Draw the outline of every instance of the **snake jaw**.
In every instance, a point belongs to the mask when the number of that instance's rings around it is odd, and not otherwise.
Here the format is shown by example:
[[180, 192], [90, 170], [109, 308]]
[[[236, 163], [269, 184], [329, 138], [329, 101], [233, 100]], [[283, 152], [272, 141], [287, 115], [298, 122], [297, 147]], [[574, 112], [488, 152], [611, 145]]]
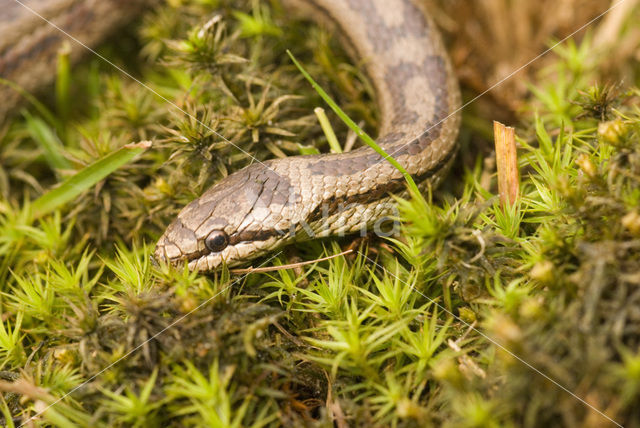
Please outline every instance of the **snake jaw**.
[[[233, 248], [228, 247], [221, 251], [217, 252], [212, 252], [207, 249], [204, 240], [208, 233], [198, 237], [202, 234], [200, 230], [195, 232], [181, 221], [181, 217], [184, 212], [190, 213], [187, 206], [174, 222], [173, 221], [158, 241], [154, 253], [154, 257], [158, 262], [177, 266], [187, 264], [190, 270], [197, 270], [201, 271], [217, 269], [224, 261], [232, 258]], [[203, 260], [207, 260], [206, 267], [204, 267]]]
[[[282, 241], [273, 227], [273, 217], [269, 220], [267, 215], [259, 215], [262, 209], [269, 214], [280, 211], [272, 202], [272, 193], [273, 189], [269, 190], [269, 180], [275, 180], [280, 177], [264, 164], [254, 164], [242, 170], [228, 176], [209, 189], [199, 198], [189, 203], [169, 226], [158, 241], [154, 254], [157, 261], [177, 266], [187, 264], [190, 270], [206, 271], [218, 269], [222, 264], [233, 266], [245, 263], [271, 250]], [[228, 239], [228, 245], [219, 251], [211, 251], [205, 243], [208, 236], [216, 231], [223, 232]]]
[[[207, 250], [202, 239], [197, 239], [194, 234], [191, 240], [181, 240], [180, 244], [188, 246], [192, 251], [188, 251], [182, 248], [171, 239], [176, 237], [174, 231], [176, 228], [173, 223], [157, 242], [154, 254], [154, 258], [157, 262], [177, 266], [187, 264], [190, 270], [198, 270], [200, 271], [213, 270], [223, 264], [224, 258], [222, 254], [224, 251], [213, 253]], [[207, 261], [206, 266], [202, 261]]]
[[252, 242], [240, 242], [219, 252], [210, 252], [205, 249], [189, 254], [185, 254], [181, 253], [179, 247], [170, 241], [165, 234], [161, 237], [156, 246], [153, 257], [155, 262], [169, 264], [176, 266], [187, 264], [189, 270], [202, 272], [215, 270], [224, 264], [230, 267], [242, 264], [267, 253], [271, 250], [279, 246], [278, 241], [275, 237], [266, 241]]

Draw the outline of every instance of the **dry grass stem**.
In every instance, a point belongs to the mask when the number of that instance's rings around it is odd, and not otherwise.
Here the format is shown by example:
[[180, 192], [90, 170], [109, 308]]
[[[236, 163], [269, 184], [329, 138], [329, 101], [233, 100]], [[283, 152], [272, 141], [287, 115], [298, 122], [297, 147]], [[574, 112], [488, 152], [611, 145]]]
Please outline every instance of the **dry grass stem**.
[[604, 17], [596, 32], [593, 41], [593, 47], [596, 49], [607, 49], [620, 42], [620, 33], [629, 16], [632, 12], [634, 8], [640, 4], [640, 0], [626, 0], [618, 5], [618, 0], [613, 0], [611, 3], [611, 7], [616, 7]]
[[231, 269], [230, 272], [234, 274], [263, 273], [266, 272], [270, 272], [288, 269], [292, 269], [303, 266], [332, 259], [352, 253], [355, 250], [350, 249], [340, 253], [325, 257], [307, 261], [277, 266], [273, 266], [257, 268], [250, 267], [248, 268]]
[[516, 202], [519, 194], [519, 175], [515, 135], [515, 129], [512, 127], [508, 127], [494, 120], [494, 134], [498, 180], [498, 185], [501, 203], [505, 206], [512, 204]]

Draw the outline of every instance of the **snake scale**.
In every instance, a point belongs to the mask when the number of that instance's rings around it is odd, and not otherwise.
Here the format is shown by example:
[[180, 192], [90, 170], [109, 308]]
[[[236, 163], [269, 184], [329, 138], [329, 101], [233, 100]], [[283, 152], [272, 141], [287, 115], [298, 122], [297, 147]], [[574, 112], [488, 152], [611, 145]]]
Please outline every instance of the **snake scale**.
[[[182, 209], [158, 241], [155, 251], [155, 259], [178, 265], [186, 262], [191, 270], [207, 271], [216, 269], [223, 263], [232, 266], [241, 264], [295, 241], [359, 231], [369, 228], [391, 213], [394, 205], [392, 194], [401, 194], [406, 187], [402, 174], [368, 146], [347, 153], [297, 156], [255, 163], [224, 178]], [[375, 88], [381, 117], [378, 144], [391, 155], [423, 186], [435, 186], [446, 173], [455, 155], [459, 120], [460, 94], [453, 70], [436, 27], [420, 0], [283, 0], [285, 6], [337, 28], [348, 49], [363, 65]], [[31, 3], [66, 5], [85, 21], [79, 24], [59, 17], [93, 44], [117, 24], [118, 20], [144, 2], [119, 0], [31, 0]], [[0, 76], [15, 79], [29, 90], [34, 88], [29, 83], [46, 73], [50, 74], [51, 46], [34, 46], [11, 53], [13, 46], [0, 40]], [[29, 25], [18, 26], [20, 20], [35, 22], [34, 17], [16, 9], [11, 0], [0, 0], [10, 6], [0, 12], [0, 36], [13, 25], [15, 34], [26, 36]], [[38, 43], [56, 45], [47, 38], [60, 36], [39, 23], [38, 31], [47, 32]], [[86, 30], [102, 20], [98, 29]], [[116, 18], [104, 19], [110, 10]]]

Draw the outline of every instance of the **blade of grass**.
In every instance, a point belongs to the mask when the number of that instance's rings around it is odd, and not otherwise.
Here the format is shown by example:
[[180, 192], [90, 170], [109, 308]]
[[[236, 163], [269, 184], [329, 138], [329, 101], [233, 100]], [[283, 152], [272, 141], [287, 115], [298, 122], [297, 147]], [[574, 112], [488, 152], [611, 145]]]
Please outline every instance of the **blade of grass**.
[[298, 150], [301, 155], [316, 155], [321, 153], [316, 147], [312, 146], [306, 146], [299, 143], [296, 145], [298, 146]]
[[46, 160], [51, 168], [55, 171], [63, 170], [71, 168], [71, 164], [62, 154], [64, 146], [56, 134], [52, 129], [45, 121], [26, 112], [24, 112], [26, 123], [26, 127], [31, 136], [42, 149]]
[[151, 141], [143, 141], [135, 144], [129, 144], [86, 167], [66, 180], [58, 187], [46, 193], [32, 203], [32, 218], [37, 218], [52, 211], [70, 201], [143, 152], [151, 146]]
[[32, 95], [20, 86], [11, 81], [0, 77], [0, 84], [5, 85], [9, 87], [17, 92], [21, 95], [29, 102], [48, 123], [57, 128], [60, 128], [60, 124], [53, 113], [42, 103], [39, 101]]
[[70, 61], [71, 47], [68, 41], [65, 40], [57, 55], [57, 76], [55, 84], [56, 96], [56, 105], [58, 113], [65, 123], [68, 119], [71, 108], [70, 92], [71, 82], [71, 68]]
[[349, 128], [353, 130], [364, 142], [402, 173], [412, 194], [417, 195], [421, 194], [415, 182], [411, 176], [401, 164], [387, 153], [367, 134], [352, 120], [346, 114], [314, 80], [297, 60], [290, 50], [286, 51], [295, 65], [316, 91], [331, 108]]
[[332, 153], [342, 153], [342, 148], [340, 145], [323, 108], [317, 106], [314, 111], [326, 137]]

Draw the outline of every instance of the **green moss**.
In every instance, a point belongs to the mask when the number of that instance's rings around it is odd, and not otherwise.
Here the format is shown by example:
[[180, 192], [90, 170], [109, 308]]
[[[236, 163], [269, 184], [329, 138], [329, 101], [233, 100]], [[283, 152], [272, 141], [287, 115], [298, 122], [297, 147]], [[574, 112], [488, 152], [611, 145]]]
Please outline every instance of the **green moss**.
[[[588, 60], [591, 40], [568, 44], [532, 86], [534, 95], [518, 129], [522, 196], [515, 206], [504, 209], [497, 201], [493, 169], [474, 152], [459, 159], [443, 189], [421, 198], [399, 201], [402, 231], [391, 240], [371, 239], [354, 254], [291, 270], [237, 277], [225, 270], [208, 276], [153, 266], [149, 258], [154, 241], [180, 208], [214, 182], [251, 162], [247, 152], [262, 159], [330, 149], [312, 110], [323, 102], [285, 55], [288, 48], [348, 114], [373, 134], [377, 120], [369, 82], [351, 65], [328, 32], [288, 19], [276, 2], [173, 1], [144, 17], [135, 38], [124, 38], [143, 54], [135, 62], [108, 46], [102, 49], [118, 64], [128, 64], [138, 78], [173, 105], [94, 59], [70, 72], [82, 82], [80, 105], [70, 105], [69, 70], [61, 64], [54, 106], [37, 105], [0, 132], [0, 369], [3, 415], [23, 420], [44, 411], [35, 424], [62, 426], [180, 426], [194, 424], [213, 426], [354, 425], [540, 426], [550, 424], [572, 426], [606, 422], [604, 418], [521, 362], [520, 358], [622, 424], [637, 425], [640, 401], [638, 299], [640, 212], [640, 91], [593, 84], [599, 66]], [[154, 146], [68, 203], [34, 221], [29, 203], [63, 180], [128, 143], [152, 139]], [[275, 264], [337, 253], [351, 238], [303, 243], [268, 263]], [[466, 117], [476, 130], [490, 126], [483, 117]], [[339, 140], [347, 133], [346, 125], [330, 116]], [[463, 130], [461, 144], [469, 148], [469, 128]]]

